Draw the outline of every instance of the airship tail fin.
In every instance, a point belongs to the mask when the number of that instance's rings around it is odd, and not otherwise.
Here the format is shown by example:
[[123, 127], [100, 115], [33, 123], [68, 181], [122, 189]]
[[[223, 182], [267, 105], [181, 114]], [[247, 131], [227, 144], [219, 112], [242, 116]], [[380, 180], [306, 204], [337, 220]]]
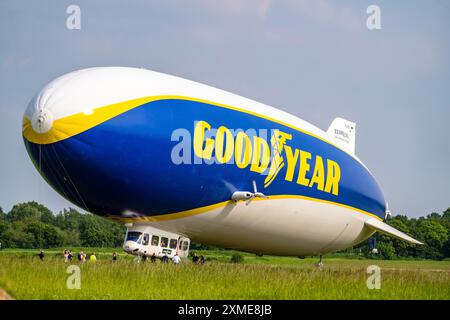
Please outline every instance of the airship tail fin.
[[385, 223], [374, 218], [369, 219], [364, 222], [366, 226], [371, 229], [377, 231], [387, 234], [396, 238], [402, 240], [415, 244], [423, 245], [423, 243], [418, 241], [404, 233], [392, 227]]
[[335, 118], [329, 127], [327, 132], [339, 146], [346, 150], [352, 154], [355, 154], [355, 146], [356, 128], [356, 124], [342, 118]]

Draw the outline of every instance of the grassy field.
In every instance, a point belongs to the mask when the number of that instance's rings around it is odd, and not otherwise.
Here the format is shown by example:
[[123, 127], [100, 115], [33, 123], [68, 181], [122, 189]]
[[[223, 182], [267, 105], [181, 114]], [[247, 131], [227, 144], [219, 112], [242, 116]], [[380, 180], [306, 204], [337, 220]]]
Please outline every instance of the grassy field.
[[[81, 266], [81, 289], [67, 289], [66, 282], [69, 275], [66, 270], [69, 265], [64, 263], [60, 251], [47, 251], [44, 262], [35, 256], [36, 251], [22, 250], [0, 250], [0, 286], [16, 299], [450, 299], [450, 261], [394, 261], [347, 259], [332, 257], [325, 257], [325, 267], [320, 271], [313, 266], [317, 259], [306, 259], [266, 256], [260, 257], [244, 253], [244, 263], [235, 264], [229, 262], [233, 251], [196, 251], [207, 256], [207, 263], [203, 265], [195, 265], [188, 261], [178, 265], [144, 262], [137, 263], [131, 256], [119, 251], [119, 260], [113, 263], [110, 258], [114, 249], [85, 249], [86, 253], [97, 252], [99, 260], [95, 263], [87, 262]], [[368, 265], [378, 265], [381, 269], [381, 290], [369, 290], [366, 285], [366, 281], [369, 276], [366, 272]]]

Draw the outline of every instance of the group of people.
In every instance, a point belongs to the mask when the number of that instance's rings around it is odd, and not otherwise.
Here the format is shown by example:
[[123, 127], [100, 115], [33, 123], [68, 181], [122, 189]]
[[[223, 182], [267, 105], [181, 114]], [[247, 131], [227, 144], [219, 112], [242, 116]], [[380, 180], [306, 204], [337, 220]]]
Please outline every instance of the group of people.
[[[167, 263], [171, 260], [174, 265], [178, 265], [181, 261], [181, 259], [177, 253], [170, 260], [168, 255], [164, 254], [161, 258], [161, 263]], [[202, 255], [199, 256], [195, 253], [193, 253], [192, 258], [192, 262], [195, 264], [205, 264], [205, 257]], [[72, 262], [74, 256], [71, 251], [66, 249], [63, 254], [65, 263], [69, 263]], [[81, 250], [77, 255], [78, 262], [85, 263], [87, 255]], [[94, 251], [89, 257], [90, 262], [95, 262], [97, 259], [96, 253]], [[150, 261], [155, 264], [157, 257], [154, 252], [150, 257]], [[112, 261], [114, 262], [118, 260], [118, 255], [115, 251], [112, 255]], [[37, 255], [42, 261], [45, 256], [44, 252], [41, 250]], [[144, 255], [142, 258], [144, 262], [147, 260], [147, 256]]]
[[64, 250], [64, 255], [63, 253], [64, 258], [64, 262], [67, 263], [71, 262], [73, 258], [73, 255], [71, 251], [69, 250]]
[[192, 262], [195, 264], [205, 264], [205, 257], [202, 255], [198, 256], [198, 255], [195, 254], [197, 253], [193, 253], [192, 258]]
[[[74, 256], [70, 250], [64, 250], [64, 255], [63, 253], [65, 263], [69, 263], [72, 262]], [[86, 260], [87, 255], [81, 250], [77, 255], [77, 258], [78, 262], [84, 263]], [[91, 262], [95, 262], [97, 259], [96, 254], [95, 252], [90, 255], [89, 259]]]
[[[170, 259], [168, 255], [165, 253], [161, 258], [161, 262], [163, 263], [167, 263], [171, 260], [174, 265], [177, 265], [181, 263], [181, 259], [177, 252], [171, 259]], [[203, 255], [199, 256], [194, 253], [192, 256], [192, 262], [196, 264], [205, 264], [205, 258]], [[157, 259], [157, 257], [155, 253], [153, 253], [150, 257], [150, 262], [155, 263]], [[147, 256], [144, 255], [142, 258], [144, 262], [145, 261], [147, 260]]]
[[[63, 253], [64, 261], [65, 263], [69, 263], [73, 261], [74, 256], [72, 252], [71, 251], [66, 249]], [[87, 256], [86, 252], [85, 254], [82, 250], [77, 254], [77, 258], [78, 262], [84, 263], [86, 260]], [[90, 253], [89, 259], [92, 263], [93, 262], [97, 261], [97, 256], [95, 252], [94, 251], [91, 255]], [[39, 260], [44, 260], [45, 254], [43, 250], [39, 250], [41, 251], [36, 255], [41, 259]], [[115, 252], [113, 252], [112, 257], [112, 261], [114, 262], [118, 260], [118, 254]]]
[[[181, 261], [181, 259], [178, 254], [177, 252], [172, 258], [172, 259], [169, 259], [169, 255], [165, 254], [161, 257], [161, 262], [163, 263], [167, 263], [171, 260], [174, 265], [178, 265]], [[193, 253], [192, 258], [192, 262], [195, 264], [205, 264], [206, 258], [202, 255], [199, 256], [195, 253]], [[151, 262], [156, 262], [157, 257], [154, 252], [150, 257]], [[144, 254], [143, 258], [144, 262], [147, 258]]]
[[[181, 261], [181, 259], [177, 253], [171, 258], [173, 264], [178, 265]], [[165, 253], [161, 258], [161, 262], [163, 263], [167, 263], [169, 262], [169, 258], [167, 254]], [[157, 257], [155, 253], [153, 253], [150, 257], [150, 261], [153, 263], [155, 263], [157, 259]], [[147, 257], [145, 255], [142, 257], [143, 261], [146, 261]]]

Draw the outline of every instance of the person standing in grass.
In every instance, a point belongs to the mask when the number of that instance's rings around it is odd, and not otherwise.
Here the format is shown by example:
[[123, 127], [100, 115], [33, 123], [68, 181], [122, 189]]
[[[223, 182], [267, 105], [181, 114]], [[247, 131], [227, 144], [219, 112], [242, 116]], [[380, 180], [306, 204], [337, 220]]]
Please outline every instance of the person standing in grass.
[[161, 259], [163, 263], [168, 263], [169, 258], [168, 258], [167, 254], [164, 254], [164, 255]]
[[205, 258], [202, 254], [200, 257], [200, 264], [203, 264], [201, 265], [205, 264]]
[[177, 253], [176, 253], [172, 259], [172, 262], [175, 264], [173, 265], [178, 265], [181, 261], [181, 260]]
[[41, 249], [38, 255], [41, 261], [44, 259], [45, 255], [43, 251]]
[[78, 253], [79, 260], [82, 264], [83, 263], [86, 261], [86, 254], [81, 250], [79, 254]]
[[92, 262], [96, 262], [97, 258], [96, 259], [96, 254], [94, 251], [94, 253], [90, 255], [90, 261]]
[[64, 250], [64, 261], [66, 264], [69, 260], [68, 259], [69, 253], [68, 255], [68, 250]]
[[156, 257], [155, 253], [153, 253], [150, 259], [151, 259], [151, 262], [154, 263], [156, 262]]
[[117, 254], [115, 251], [112, 256], [112, 261], [115, 262], [117, 261]]
[[193, 253], [192, 260], [193, 263], [198, 264], [199, 260], [199, 257], [195, 254], [197, 253]]

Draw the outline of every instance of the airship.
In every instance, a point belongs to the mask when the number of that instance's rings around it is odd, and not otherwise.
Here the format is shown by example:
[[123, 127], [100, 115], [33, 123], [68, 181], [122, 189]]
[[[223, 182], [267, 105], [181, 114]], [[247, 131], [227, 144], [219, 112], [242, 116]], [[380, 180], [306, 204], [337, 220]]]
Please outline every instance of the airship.
[[63, 197], [84, 210], [124, 224], [127, 228], [123, 249], [133, 255], [188, 256], [190, 241], [254, 253], [293, 256], [318, 256], [350, 247], [367, 239], [378, 231], [415, 244], [420, 242], [385, 223], [389, 210], [379, 185], [370, 171], [355, 154], [356, 124], [341, 118], [334, 119], [326, 132], [296, 116], [264, 104], [206, 85], [174, 76], [141, 68], [115, 67], [99, 67], [75, 71], [57, 78], [44, 87], [30, 102], [23, 117], [23, 138], [26, 149], [34, 165], [47, 183]]

